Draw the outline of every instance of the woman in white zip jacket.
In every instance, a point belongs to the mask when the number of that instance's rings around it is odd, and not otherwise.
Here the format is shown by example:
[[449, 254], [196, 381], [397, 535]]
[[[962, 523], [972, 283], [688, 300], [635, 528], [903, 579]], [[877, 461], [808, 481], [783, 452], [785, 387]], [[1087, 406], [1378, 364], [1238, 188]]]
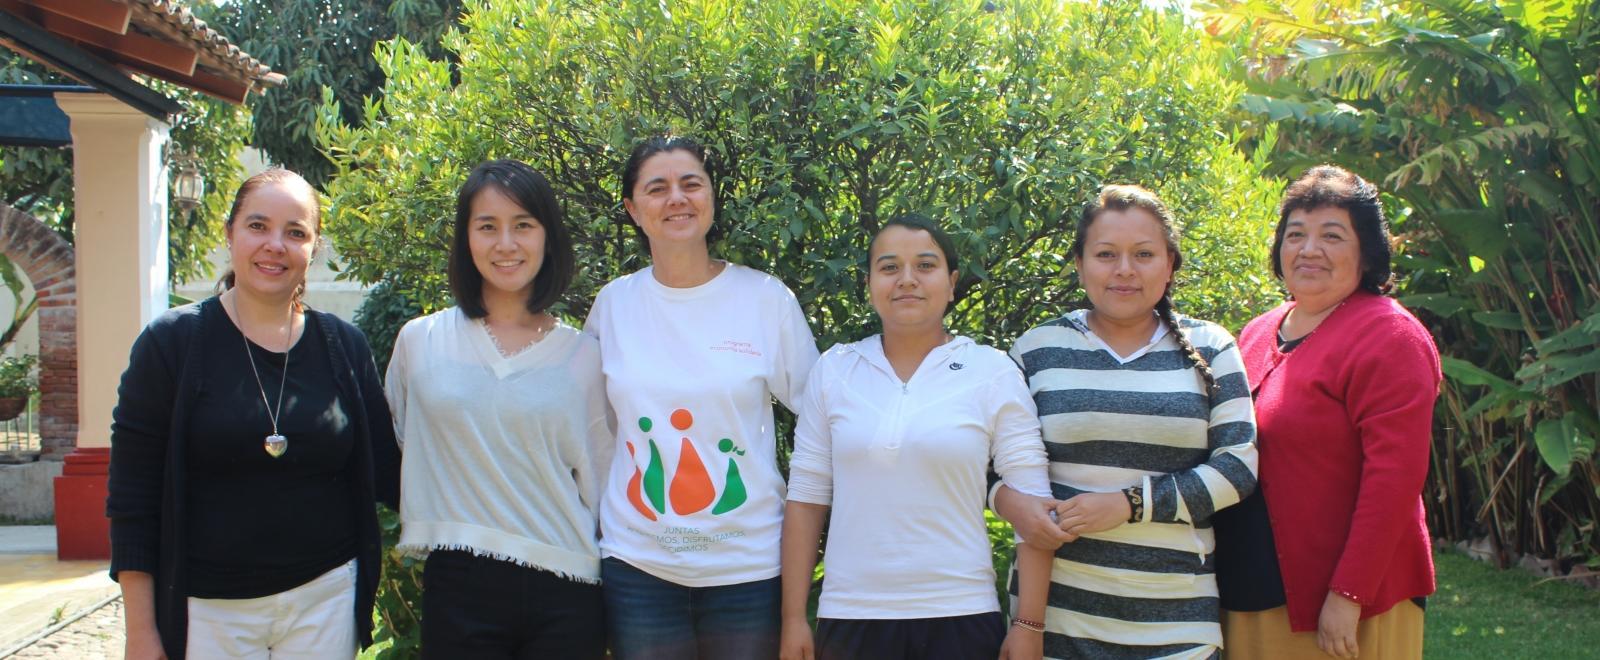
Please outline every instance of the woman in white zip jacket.
[[[783, 603], [782, 658], [994, 658], [1003, 646], [1018, 657], [1039, 657], [1049, 549], [1023, 550], [1018, 567], [1026, 576], [1010, 642], [998, 602], [983, 511], [988, 464], [1016, 491], [1048, 498], [1047, 464], [1035, 407], [1018, 367], [1002, 352], [946, 332], [943, 323], [959, 277], [957, 257], [947, 236], [929, 219], [913, 215], [894, 218], [874, 237], [869, 256], [869, 293], [884, 333], [832, 348], [816, 363], [800, 400], [783, 533]], [[805, 616], [823, 518], [831, 522], [815, 640]]]

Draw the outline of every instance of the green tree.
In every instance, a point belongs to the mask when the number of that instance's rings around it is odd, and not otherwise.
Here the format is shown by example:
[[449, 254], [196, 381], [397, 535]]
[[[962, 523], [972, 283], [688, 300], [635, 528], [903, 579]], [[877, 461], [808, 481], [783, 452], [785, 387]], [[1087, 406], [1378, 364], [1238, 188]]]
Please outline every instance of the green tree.
[[265, 151], [271, 160], [297, 172], [320, 187], [333, 169], [315, 142], [315, 122], [323, 89], [331, 90], [338, 104], [340, 121], [357, 126], [363, 120], [363, 98], [381, 98], [386, 79], [373, 54], [375, 44], [398, 36], [423, 45], [434, 59], [446, 56], [438, 42], [460, 14], [460, 0], [238, 0], [214, 6], [206, 19], [233, 42], [288, 79], [276, 92], [256, 96], [250, 103], [254, 117], [253, 145]]
[[1250, 57], [1234, 72], [1251, 87], [1241, 102], [1246, 128], [1276, 172], [1290, 174], [1314, 162], [1333, 161], [1382, 183], [1404, 240], [1399, 258], [1403, 303], [1423, 311], [1439, 340], [1447, 378], [1438, 410], [1429, 513], [1435, 530], [1449, 539], [1490, 537], [1503, 564], [1524, 552], [1600, 563], [1600, 476], [1595, 450], [1600, 333], [1600, 127], [1595, 121], [1600, 45], [1600, 4], [1573, 0], [1422, 0], [1410, 2], [1225, 0], [1209, 7], [1208, 28]]
[[384, 100], [367, 103], [359, 127], [343, 121], [339, 102], [326, 92], [320, 135], [337, 168], [330, 187], [330, 230], [354, 277], [370, 283], [393, 276], [399, 289], [431, 310], [447, 303], [443, 273], [454, 191], [472, 166], [488, 157], [521, 157], [550, 175], [563, 195], [586, 262], [565, 311], [580, 317], [599, 285], [646, 262], [620, 217], [617, 175], [630, 144], [641, 135], [668, 130], [703, 136], [722, 159], [722, 217], [731, 231], [718, 250], [722, 256], [779, 274], [797, 292], [825, 343], [862, 335], [871, 324], [858, 269], [870, 234], [888, 214], [919, 209], [947, 218], [970, 266], [963, 300], [951, 317], [956, 329], [1001, 344], [1077, 297], [1065, 254], [1077, 208], [1103, 183], [1134, 180], [1166, 194], [1187, 226], [1191, 262], [1178, 297], [1189, 312], [1238, 324], [1272, 292], [1261, 267], [1272, 192], [1254, 164], [1235, 155], [1221, 121], [1241, 90], [1212, 76], [1218, 54], [1176, 16], [1149, 12], [1132, 1], [1080, 6], [1018, 2], [994, 8], [982, 2], [740, 2], [705, 0], [679, 3], [497, 3], [472, 6], [445, 44], [462, 64], [457, 70], [403, 39], [378, 46], [387, 81]]

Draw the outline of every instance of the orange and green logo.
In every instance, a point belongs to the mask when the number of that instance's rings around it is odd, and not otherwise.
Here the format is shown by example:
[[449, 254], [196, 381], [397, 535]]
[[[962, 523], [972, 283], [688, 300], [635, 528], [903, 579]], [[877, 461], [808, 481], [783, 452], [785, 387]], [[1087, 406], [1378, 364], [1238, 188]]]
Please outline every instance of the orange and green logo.
[[[677, 466], [668, 485], [665, 466], [655, 439], [648, 437], [656, 425], [648, 416], [638, 419], [639, 430], [647, 435], [649, 454], [647, 465], [641, 469], [638, 465], [639, 458], [633, 441], [626, 441], [626, 447], [635, 464], [635, 471], [626, 488], [628, 500], [646, 519], [654, 521], [670, 507], [674, 514], [681, 516], [697, 513], [711, 506], [712, 515], [720, 515], [738, 509], [747, 499], [747, 491], [734, 458], [747, 452], [737, 448], [731, 438], [722, 438], [717, 445], [718, 451], [728, 455], [723, 490], [719, 499], [705, 462], [689, 437], [682, 436]], [[673, 411], [669, 417], [670, 425], [679, 432], [688, 432], [693, 424], [693, 415], [688, 409], [680, 408]]]

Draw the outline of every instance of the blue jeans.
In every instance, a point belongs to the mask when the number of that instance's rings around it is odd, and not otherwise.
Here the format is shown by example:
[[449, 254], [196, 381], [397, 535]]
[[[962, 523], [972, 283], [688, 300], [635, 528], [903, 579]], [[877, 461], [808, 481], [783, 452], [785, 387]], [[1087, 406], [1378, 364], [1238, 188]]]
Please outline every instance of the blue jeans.
[[605, 603], [607, 632], [614, 660], [764, 660], [778, 657], [781, 628], [780, 614], [781, 578], [713, 587], [686, 587], [651, 575], [616, 558], [602, 559], [602, 590]]

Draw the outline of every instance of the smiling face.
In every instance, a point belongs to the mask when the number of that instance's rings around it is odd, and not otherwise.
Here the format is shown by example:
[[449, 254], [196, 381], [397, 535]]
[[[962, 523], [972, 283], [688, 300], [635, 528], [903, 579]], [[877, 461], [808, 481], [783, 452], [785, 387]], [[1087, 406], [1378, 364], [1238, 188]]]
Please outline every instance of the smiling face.
[[471, 201], [467, 224], [469, 249], [475, 266], [483, 279], [483, 296], [511, 294], [525, 299], [530, 293], [545, 257], [545, 229], [539, 220], [496, 186], [490, 185], [477, 192]]
[[873, 241], [869, 256], [870, 261], [869, 290], [871, 301], [881, 320], [886, 331], [893, 329], [923, 330], [942, 328], [944, 314], [949, 303], [953, 301], [958, 274], [950, 269], [945, 255], [929, 232], [892, 224], [880, 232]]
[[675, 149], [654, 154], [643, 162], [630, 196], [623, 200], [627, 212], [648, 238], [652, 246], [667, 245], [699, 244], [703, 249], [714, 218], [714, 202], [708, 174], [699, 159], [687, 150]]
[[235, 287], [245, 294], [266, 299], [288, 299], [305, 280], [307, 268], [314, 254], [319, 218], [314, 193], [309, 185], [298, 179], [268, 181], [248, 193], [238, 202], [236, 214], [230, 219], [227, 235]]
[[1168, 247], [1166, 233], [1157, 217], [1142, 208], [1133, 207], [1122, 210], [1103, 210], [1085, 230], [1083, 253], [1077, 257], [1076, 263], [1081, 283], [1093, 306], [1094, 313], [1108, 320], [1133, 322], [1151, 318], [1157, 304], [1165, 293], [1173, 275], [1174, 255]]
[[1309, 210], [1298, 209], [1290, 213], [1285, 223], [1279, 254], [1284, 284], [1291, 295], [1303, 302], [1338, 302], [1351, 295], [1358, 287], [1361, 277], [1360, 243], [1348, 211], [1337, 206], [1323, 206]]

